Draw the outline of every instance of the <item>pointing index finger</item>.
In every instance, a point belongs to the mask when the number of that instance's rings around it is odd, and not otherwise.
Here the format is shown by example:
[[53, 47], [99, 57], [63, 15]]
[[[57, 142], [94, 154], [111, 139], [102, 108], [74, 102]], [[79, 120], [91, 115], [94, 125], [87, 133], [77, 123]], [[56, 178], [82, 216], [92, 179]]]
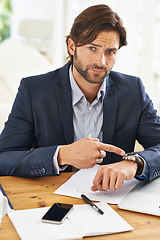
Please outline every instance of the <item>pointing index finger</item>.
[[100, 151], [101, 150], [103, 150], [109, 152], [113, 152], [119, 155], [124, 156], [125, 155], [125, 151], [123, 150], [122, 149], [110, 144], [107, 144], [99, 142]]

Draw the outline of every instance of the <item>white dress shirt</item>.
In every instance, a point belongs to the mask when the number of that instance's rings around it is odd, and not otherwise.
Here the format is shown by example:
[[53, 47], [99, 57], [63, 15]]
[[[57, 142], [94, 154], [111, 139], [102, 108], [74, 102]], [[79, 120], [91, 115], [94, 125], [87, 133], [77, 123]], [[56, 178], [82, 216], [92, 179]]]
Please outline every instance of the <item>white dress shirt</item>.
[[[83, 93], [77, 84], [73, 76], [72, 71], [72, 66], [70, 66], [69, 72], [69, 76], [71, 88], [72, 96], [73, 117], [74, 137], [74, 141], [76, 141], [86, 137], [98, 138], [101, 142], [103, 137], [102, 133], [103, 115], [103, 100], [105, 95], [106, 87], [106, 78], [104, 81], [100, 87], [100, 88], [94, 101], [90, 104], [86, 99]], [[53, 161], [54, 171], [58, 174], [66, 168], [67, 167], [61, 168], [58, 166], [57, 157], [59, 151], [59, 147], [57, 147], [57, 149], [53, 157]]]

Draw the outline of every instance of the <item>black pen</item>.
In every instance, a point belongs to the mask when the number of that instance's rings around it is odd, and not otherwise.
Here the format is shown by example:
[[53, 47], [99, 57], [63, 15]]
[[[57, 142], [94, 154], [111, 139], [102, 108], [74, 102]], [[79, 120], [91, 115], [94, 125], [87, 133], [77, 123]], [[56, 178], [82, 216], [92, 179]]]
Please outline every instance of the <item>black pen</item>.
[[86, 202], [95, 210], [101, 214], [101, 215], [105, 213], [95, 205], [88, 197], [83, 194], [81, 196], [84, 200]]

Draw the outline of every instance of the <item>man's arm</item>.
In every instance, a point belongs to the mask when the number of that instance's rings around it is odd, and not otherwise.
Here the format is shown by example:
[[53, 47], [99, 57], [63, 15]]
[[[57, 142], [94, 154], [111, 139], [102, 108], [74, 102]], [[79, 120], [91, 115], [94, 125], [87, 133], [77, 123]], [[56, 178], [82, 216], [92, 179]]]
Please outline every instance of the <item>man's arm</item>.
[[[28, 81], [22, 81], [10, 115], [5, 127], [0, 136], [0, 175], [13, 175], [23, 177], [34, 177], [50, 175], [54, 175], [53, 162], [53, 155], [56, 150], [57, 146], [47, 145], [43, 147], [36, 146], [37, 142], [35, 135], [35, 130], [37, 122], [34, 124], [34, 118], [33, 114], [35, 114], [33, 108], [33, 103], [27, 82]], [[41, 126], [37, 125], [38, 131], [44, 131], [38, 126]], [[40, 113], [45, 109], [38, 109]], [[39, 122], [40, 120], [41, 114], [39, 114]], [[39, 100], [37, 98], [37, 106]]]
[[[157, 114], [156, 110], [154, 109], [153, 104], [149, 97], [146, 93], [143, 85], [140, 79], [138, 79], [139, 88], [138, 89], [137, 99], [139, 99], [139, 105], [141, 109], [140, 116], [136, 115], [137, 119], [137, 134], [137, 139], [144, 148], [146, 150], [137, 153], [144, 159], [147, 170], [148, 175], [147, 179], [150, 181], [155, 178], [160, 176], [160, 118]], [[119, 162], [107, 165], [101, 166], [98, 171], [94, 179], [92, 189], [94, 191], [99, 190], [103, 191], [109, 189], [113, 190], [121, 188], [125, 179], [128, 180], [136, 176], [137, 168], [137, 163], [133, 161], [128, 161], [124, 160]], [[136, 109], [136, 104], [135, 107]]]
[[92, 168], [98, 161], [98, 163], [102, 162], [104, 157], [106, 155], [104, 151], [109, 152], [113, 152], [119, 155], [124, 156], [125, 152], [121, 149], [112, 145], [99, 142], [99, 140], [94, 138], [89, 138], [87, 137], [68, 145], [61, 146], [59, 152], [58, 157], [58, 161], [60, 166], [63, 165], [68, 164], [80, 169], [87, 168]]
[[139, 120], [139, 122], [137, 134], [137, 139], [139, 143], [143, 146], [144, 150], [144, 151], [138, 153], [146, 162], [149, 170], [148, 178], [149, 182], [155, 178], [160, 176], [160, 170], [159, 172], [160, 166], [160, 117], [158, 114], [157, 116], [157, 111], [155, 110], [152, 102], [148, 95], [146, 93], [143, 85], [141, 81], [139, 81], [139, 86], [140, 92], [139, 97], [140, 95], [141, 109], [141, 114]]
[[33, 149], [26, 151], [11, 151], [1, 152], [0, 155], [0, 176], [6, 175], [24, 177], [37, 177], [51, 175], [56, 175], [54, 174], [53, 163], [53, 156], [55, 149], [55, 147], [46, 147], [44, 148]]

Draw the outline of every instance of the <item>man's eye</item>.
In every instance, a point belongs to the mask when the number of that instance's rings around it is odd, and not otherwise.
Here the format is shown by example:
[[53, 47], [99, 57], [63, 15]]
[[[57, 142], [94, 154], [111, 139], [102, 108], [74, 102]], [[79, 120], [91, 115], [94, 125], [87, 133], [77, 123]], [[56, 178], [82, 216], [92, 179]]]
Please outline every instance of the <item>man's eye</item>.
[[115, 52], [113, 50], [109, 50], [108, 49], [107, 54], [113, 55]]
[[95, 49], [95, 47], [91, 46], [87, 48], [89, 48], [89, 50], [94, 51]]

